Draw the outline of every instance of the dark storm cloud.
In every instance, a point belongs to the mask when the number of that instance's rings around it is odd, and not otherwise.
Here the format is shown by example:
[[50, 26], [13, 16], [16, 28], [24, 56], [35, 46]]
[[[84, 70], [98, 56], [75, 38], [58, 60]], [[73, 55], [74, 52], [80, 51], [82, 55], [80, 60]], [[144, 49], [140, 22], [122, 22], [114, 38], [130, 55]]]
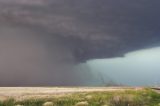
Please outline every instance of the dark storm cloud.
[[[33, 56], [33, 60], [36, 60], [31, 67], [30, 71], [34, 70], [35, 67], [42, 68], [41, 70], [46, 70], [39, 74], [39, 78], [44, 77], [51, 78], [46, 80], [56, 79], [55, 82], [62, 78], [66, 76], [70, 77], [70, 74], [75, 75], [75, 71], [68, 72], [73, 65], [78, 62], [78, 63], [83, 62], [90, 59], [103, 58], [122, 56], [127, 52], [135, 50], [159, 45], [160, 37], [159, 35], [160, 23], [159, 7], [160, 1], [156, 0], [153, 1], [149, 0], [131, 0], [133, 1], [125, 0], [79, 0], [81, 1], [75, 0], [0, 0], [0, 15], [1, 29], [5, 29], [6, 33], [1, 31], [0, 39], [8, 41], [3, 44], [7, 45], [1, 48], [2, 51], [8, 44], [9, 48], [6, 54], [7, 57], [11, 56], [11, 58], [2, 60], [6, 61], [10, 61], [12, 57], [11, 51], [14, 51], [10, 45], [18, 46], [16, 45], [22, 45], [15, 53], [16, 55], [18, 50], [23, 51], [23, 48], [31, 48], [31, 49], [24, 49], [27, 51], [19, 54], [26, 54], [27, 58]], [[17, 36], [21, 34], [23, 29], [28, 30], [25, 32], [30, 32], [29, 34], [25, 34], [22, 36]], [[21, 41], [27, 42], [25, 44], [21, 43], [16, 44], [14, 43], [12, 44], [12, 41], [16, 42]], [[8, 30], [13, 30], [15, 32], [14, 36], [12, 35], [12, 31], [9, 34]], [[13, 40], [9, 41], [11, 35], [17, 40]], [[27, 64], [25, 59], [19, 58], [25, 62], [22, 64]], [[34, 45], [31, 47], [39, 49], [37, 50], [32, 48], [27, 44]], [[49, 72], [55, 68], [54, 70], [64, 70], [62, 71], [55, 71]], [[7, 32], [8, 37], [4, 39], [4, 34], [5, 36]], [[28, 39], [35, 39], [33, 40], [27, 40], [26, 37], [28, 35]], [[1, 71], [2, 70], [9, 70], [2, 67]], [[72, 79], [68, 78], [68, 84]], [[30, 54], [30, 56], [28, 52], [34, 50]], [[18, 62], [23, 68], [24, 66], [20, 64], [22, 62]], [[54, 75], [55, 79], [50, 77]], [[18, 69], [22, 71], [22, 68]], [[36, 71], [41, 69], [35, 69]], [[64, 71], [66, 68], [67, 72]], [[19, 57], [17, 54], [17, 58]], [[12, 65], [15, 67], [16, 65]], [[37, 75], [33, 75], [33, 77]], [[64, 82], [60, 80], [62, 83]], [[56, 83], [60, 84], [60, 82]]]
[[160, 2], [156, 0], [152, 1], [148, 0], [133, 0], [135, 1], [121, 0], [118, 1], [114, 0], [99, 0], [101, 1], [93, 0], [82, 0], [80, 1], [70, 0], [12, 0], [1, 0], [1, 20], [16, 24], [31, 27], [29, 26], [37, 27], [33, 30], [40, 31], [38, 30], [44, 31], [51, 34], [54, 38], [56, 36], [66, 41], [67, 46], [71, 49], [74, 56], [78, 61], [84, 61], [88, 59], [98, 58], [102, 58], [116, 56], [120, 56], [129, 51], [146, 47], [158, 42], [160, 41], [159, 32], [160, 25], [159, 4]]

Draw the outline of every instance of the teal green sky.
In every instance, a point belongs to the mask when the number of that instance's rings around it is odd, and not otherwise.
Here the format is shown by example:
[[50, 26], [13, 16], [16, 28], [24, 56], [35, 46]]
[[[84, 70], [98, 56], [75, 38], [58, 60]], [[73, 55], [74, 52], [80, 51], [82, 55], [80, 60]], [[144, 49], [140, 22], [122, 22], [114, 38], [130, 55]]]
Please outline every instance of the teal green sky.
[[[156, 48], [145, 49], [128, 53], [123, 57], [114, 58], [108, 59], [100, 59], [88, 61], [87, 63], [90, 67], [92, 71], [97, 79], [99, 78], [99, 76], [103, 77], [103, 80], [106, 81], [107, 84], [108, 80], [118, 83], [126, 85], [137, 86], [146, 85], [144, 86], [156, 85], [160, 84], [160, 47], [156, 47]], [[97, 80], [96, 81], [100, 83], [101, 81], [101, 79]]]

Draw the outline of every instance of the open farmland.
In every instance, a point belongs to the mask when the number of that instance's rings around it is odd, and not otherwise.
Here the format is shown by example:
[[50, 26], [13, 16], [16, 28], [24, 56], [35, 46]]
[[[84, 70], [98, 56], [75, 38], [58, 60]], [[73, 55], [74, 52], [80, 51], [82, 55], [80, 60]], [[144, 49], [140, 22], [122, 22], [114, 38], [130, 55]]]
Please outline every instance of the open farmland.
[[[10, 98], [13, 98], [17, 100], [24, 98], [22, 99], [34, 98], [32, 97], [39, 98], [57, 96], [62, 96], [71, 94], [75, 93], [79, 93], [96, 92], [113, 91], [123, 91], [129, 89], [127, 90], [132, 89], [134, 88], [122, 88], [114, 87], [116, 88], [112, 87], [75, 87], [71, 88], [67, 87], [69, 88], [57, 87], [1, 87], [0, 90], [0, 99], [3, 100]], [[138, 88], [136, 89], [140, 89], [142, 88]]]
[[3, 87], [1, 88], [0, 89], [0, 97], [1, 103], [0, 101], [0, 106], [160, 106], [160, 94], [150, 89], [142, 88], [127, 88], [129, 87], [124, 88], [118, 87], [120, 88], [114, 87], [75, 87], [71, 88], [53, 87]]

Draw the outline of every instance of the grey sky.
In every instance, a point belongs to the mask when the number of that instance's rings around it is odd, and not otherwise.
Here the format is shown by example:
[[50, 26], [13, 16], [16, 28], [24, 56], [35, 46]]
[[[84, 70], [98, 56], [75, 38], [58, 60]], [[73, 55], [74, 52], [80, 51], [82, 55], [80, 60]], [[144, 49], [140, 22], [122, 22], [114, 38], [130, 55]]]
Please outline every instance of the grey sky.
[[[119, 57], [123, 57], [125, 53], [146, 48], [159, 46], [160, 36], [159, 37], [160, 21], [159, 8], [160, 1], [156, 0], [153, 1], [149, 0], [130, 0], [132, 1], [124, 0], [74, 0], [0, 0], [0, 36], [1, 42], [0, 51], [3, 53], [0, 53], [1, 61], [0, 59], [1, 76], [1, 85], [33, 85], [37, 84], [48, 85], [70, 85], [89, 84], [84, 80], [92, 80], [94, 78], [88, 67], [84, 64], [87, 60]], [[81, 67], [76, 65], [82, 62], [83, 66], [82, 71], [76, 71]], [[83, 78], [78, 75], [84, 73], [85, 73]], [[75, 65], [79, 68], [75, 70]], [[8, 74], [10, 79], [6, 79]]]

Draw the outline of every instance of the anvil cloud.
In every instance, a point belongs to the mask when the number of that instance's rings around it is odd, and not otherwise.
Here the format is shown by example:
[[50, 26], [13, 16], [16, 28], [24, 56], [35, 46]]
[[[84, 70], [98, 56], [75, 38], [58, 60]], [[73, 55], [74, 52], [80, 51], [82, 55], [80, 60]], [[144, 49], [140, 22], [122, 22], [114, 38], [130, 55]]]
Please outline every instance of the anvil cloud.
[[[160, 17], [159, 13], [160, 7], [159, 8], [160, 1], [156, 0], [153, 1], [149, 0], [130, 0], [132, 1], [124, 0], [77, 0], [0, 0], [0, 29], [1, 27], [0, 38], [1, 40], [0, 45], [4, 45], [0, 49], [5, 54], [7, 58], [1, 59], [0, 62], [6, 61], [5, 65], [10, 63], [7, 62], [13, 60], [13, 62], [18, 59], [12, 58], [14, 55], [23, 62], [19, 62], [18, 61], [19, 65], [15, 64], [8, 65], [7, 69], [4, 68], [4, 65], [1, 66], [1, 71], [7, 73], [12, 69], [14, 74], [22, 71], [25, 71], [21, 73], [34, 73], [33, 78], [29, 75], [31, 79], [26, 81], [31, 82], [30, 80], [33, 80], [37, 71], [34, 72], [33, 70], [44, 70], [46, 71], [41, 71], [37, 78], [42, 79], [42, 77], [50, 78], [43, 82], [56, 81], [50, 84], [75, 85], [72, 81], [76, 78], [69, 78], [68, 82], [64, 82], [60, 79], [65, 77], [65, 75], [70, 76], [75, 76], [76, 71], [67, 71], [70, 70], [74, 70], [70, 67], [78, 63], [82, 63], [88, 60], [95, 59], [117, 57], [123, 56], [127, 52], [146, 48], [155, 46], [159, 46], [160, 38], [159, 34], [160, 24]], [[28, 63], [27, 59], [32, 57], [32, 64]], [[1, 80], [4, 84], [7, 79], [2, 77]], [[15, 81], [19, 79], [24, 75], [20, 74], [18, 78]], [[25, 67], [32, 67], [29, 69], [22, 69]], [[33, 84], [37, 84], [36, 80]], [[8, 82], [9, 85], [13, 82]], [[4, 57], [1, 53], [0, 56]], [[56, 71], [58, 70], [64, 70], [62, 71]], [[17, 82], [17, 86], [18, 84], [21, 82]], [[6, 50], [7, 46], [9, 48]], [[17, 51], [22, 51], [20, 53]], [[15, 69], [18, 67], [20, 69]], [[88, 76], [90, 76], [88, 71]], [[54, 69], [55, 71], [51, 71]], [[38, 82], [41, 84], [42, 82]]]

